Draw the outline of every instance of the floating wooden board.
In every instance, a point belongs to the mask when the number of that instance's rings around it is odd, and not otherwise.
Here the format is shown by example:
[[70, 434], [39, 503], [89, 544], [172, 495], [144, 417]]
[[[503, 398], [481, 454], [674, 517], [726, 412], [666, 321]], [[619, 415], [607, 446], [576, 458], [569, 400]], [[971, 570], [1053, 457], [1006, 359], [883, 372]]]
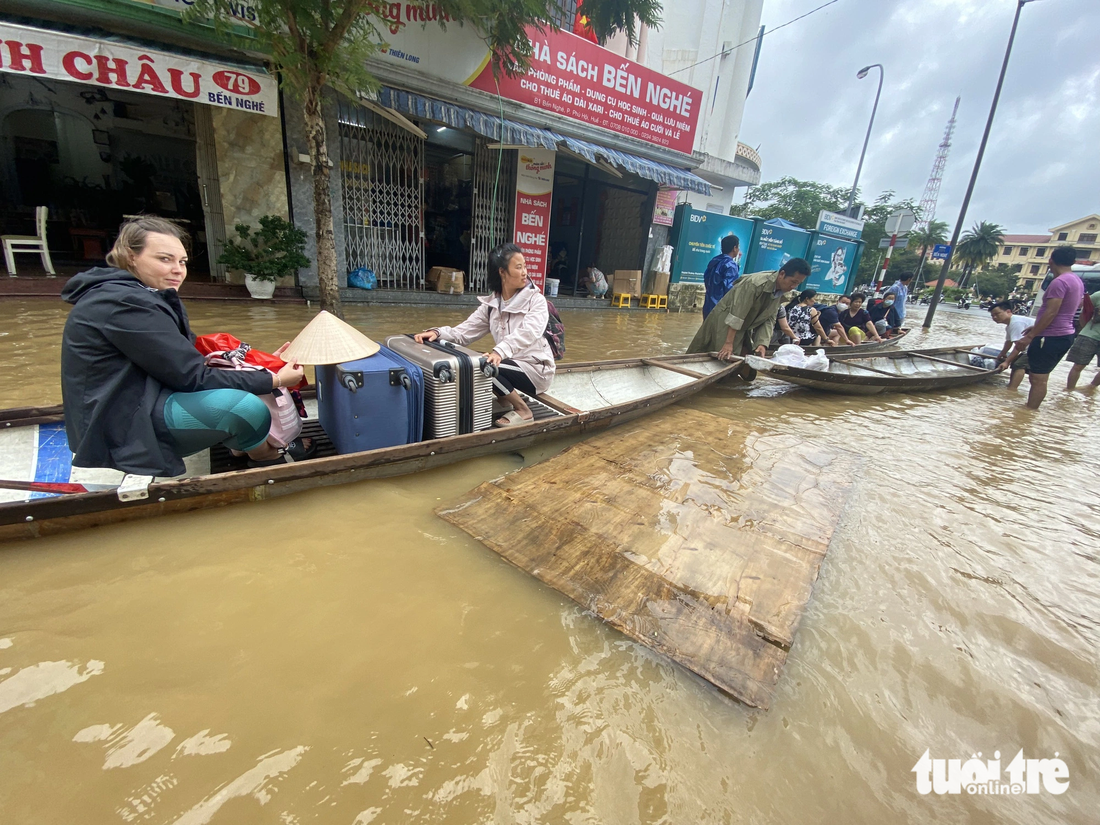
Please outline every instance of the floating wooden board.
[[583, 441], [554, 458], [479, 486], [460, 504], [436, 512], [508, 560], [568, 596], [628, 636], [670, 657], [746, 704], [767, 708], [860, 462], [851, 454], [824, 448], [793, 435], [761, 435], [746, 425], [693, 410], [676, 408]]

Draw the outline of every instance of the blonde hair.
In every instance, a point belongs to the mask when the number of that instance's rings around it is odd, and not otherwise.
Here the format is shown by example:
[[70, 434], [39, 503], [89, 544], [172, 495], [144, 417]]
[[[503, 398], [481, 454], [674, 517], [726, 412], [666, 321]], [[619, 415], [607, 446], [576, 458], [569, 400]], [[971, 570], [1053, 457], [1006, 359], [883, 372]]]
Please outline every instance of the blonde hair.
[[141, 253], [146, 244], [147, 236], [152, 233], [168, 235], [177, 239], [187, 248], [190, 240], [188, 234], [174, 222], [154, 216], [140, 216], [126, 222], [120, 227], [118, 235], [106, 259], [111, 266], [129, 270], [133, 258]]

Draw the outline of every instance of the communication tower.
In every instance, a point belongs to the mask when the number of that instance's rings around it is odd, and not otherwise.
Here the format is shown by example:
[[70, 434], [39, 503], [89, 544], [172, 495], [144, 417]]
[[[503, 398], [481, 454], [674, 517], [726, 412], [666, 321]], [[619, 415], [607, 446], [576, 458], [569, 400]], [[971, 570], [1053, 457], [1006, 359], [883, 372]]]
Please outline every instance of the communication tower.
[[951, 140], [955, 126], [958, 107], [961, 98], [957, 96], [951, 117], [946, 126], [943, 139], [939, 145], [936, 157], [919, 208], [921, 219], [914, 228], [918, 230], [924, 230], [933, 219], [935, 215], [936, 207], [946, 161], [951, 144]]

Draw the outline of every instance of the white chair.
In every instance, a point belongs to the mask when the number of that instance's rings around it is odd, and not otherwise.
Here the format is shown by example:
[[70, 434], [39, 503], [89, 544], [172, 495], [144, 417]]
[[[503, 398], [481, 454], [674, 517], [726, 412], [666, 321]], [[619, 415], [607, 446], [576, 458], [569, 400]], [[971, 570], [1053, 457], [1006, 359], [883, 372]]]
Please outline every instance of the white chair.
[[56, 275], [49, 253], [46, 236], [46, 228], [48, 213], [48, 207], [38, 205], [35, 209], [37, 235], [33, 236], [17, 235], [5, 235], [0, 237], [3, 243], [5, 262], [9, 276], [16, 277], [16, 269], [14, 257], [16, 253], [36, 253], [40, 254], [43, 266], [50, 276]]

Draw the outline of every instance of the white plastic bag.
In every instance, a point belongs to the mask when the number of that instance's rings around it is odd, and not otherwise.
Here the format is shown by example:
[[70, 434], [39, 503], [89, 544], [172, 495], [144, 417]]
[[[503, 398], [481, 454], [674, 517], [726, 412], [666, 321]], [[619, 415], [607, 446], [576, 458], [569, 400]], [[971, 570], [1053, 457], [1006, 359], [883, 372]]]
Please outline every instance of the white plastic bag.
[[786, 344], [779, 347], [772, 359], [774, 363], [786, 366], [802, 368], [806, 363], [806, 356], [804, 351], [801, 346], [790, 344]]
[[660, 273], [669, 273], [671, 270], [671, 258], [673, 250], [672, 246], [666, 245], [661, 247], [654, 265], [654, 270]]
[[818, 349], [814, 354], [806, 358], [803, 368], [818, 371], [828, 372], [830, 363], [825, 353], [824, 349]]

